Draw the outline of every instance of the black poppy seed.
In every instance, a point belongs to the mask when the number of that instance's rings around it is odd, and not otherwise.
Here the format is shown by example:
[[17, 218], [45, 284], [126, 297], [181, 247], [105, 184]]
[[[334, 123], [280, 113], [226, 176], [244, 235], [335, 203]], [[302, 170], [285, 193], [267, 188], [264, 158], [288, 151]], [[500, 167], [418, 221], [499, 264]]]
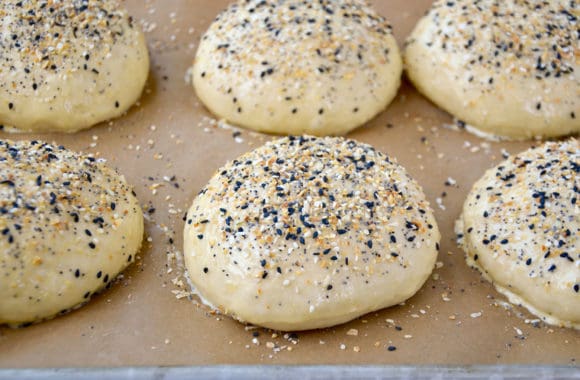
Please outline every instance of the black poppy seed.
[[416, 230], [419, 228], [413, 223], [408, 221], [406, 221], [405, 225], [407, 229]]
[[388, 346], [387, 350], [388, 348], [388, 352], [389, 351], [391, 352], [396, 350], [397, 348], [394, 346]]
[[561, 256], [559, 257], [564, 258], [570, 261], [570, 262], [574, 262], [574, 261], [569, 255], [567, 252], [564, 252], [559, 255]]
[[88, 245], [91, 249], [95, 249], [96, 247], [95, 243], [91, 242], [90, 241]]
[[198, 234], [197, 237], [199, 240], [202, 240], [204, 236], [203, 234]]
[[74, 273], [74, 276], [77, 278], [81, 277], [80, 276], [80, 270], [78, 269], [76, 269]]

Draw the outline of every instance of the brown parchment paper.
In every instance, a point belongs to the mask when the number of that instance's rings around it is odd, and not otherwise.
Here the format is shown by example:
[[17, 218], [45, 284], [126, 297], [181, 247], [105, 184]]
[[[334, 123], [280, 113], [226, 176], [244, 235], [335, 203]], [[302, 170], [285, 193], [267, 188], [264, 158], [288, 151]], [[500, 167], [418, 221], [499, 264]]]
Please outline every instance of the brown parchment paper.
[[[516, 153], [530, 146], [533, 142], [505, 143], [487, 142], [462, 131], [442, 127], [453, 122], [451, 117], [436, 108], [405, 82], [393, 104], [375, 119], [349, 135], [397, 158], [422, 185], [434, 209], [442, 234], [441, 250], [434, 274], [418, 294], [403, 305], [373, 313], [338, 327], [289, 335], [258, 329], [250, 329], [226, 317], [213, 315], [187, 298], [176, 299], [179, 268], [171, 258], [182, 246], [182, 217], [195, 195], [217, 169], [227, 161], [261, 144], [272, 137], [218, 126], [198, 100], [191, 86], [185, 79], [187, 69], [191, 65], [200, 36], [227, 1], [179, 0], [130, 0], [125, 3], [133, 16], [142, 23], [149, 43], [152, 64], [149, 82], [141, 100], [124, 117], [73, 135], [10, 135], [0, 132], [0, 138], [39, 138], [104, 157], [133, 184], [147, 216], [146, 239], [138, 260], [112, 289], [96, 297], [86, 306], [67, 315], [23, 329], [0, 328], [0, 367], [33, 367], [238, 364], [573, 364], [580, 358], [580, 332], [529, 323], [535, 317], [520, 308], [509, 310], [500, 305], [505, 299], [464, 263], [463, 254], [454, 241], [453, 225], [469, 188], [484, 171], [502, 159], [502, 152]], [[376, 8], [391, 21], [400, 45], [429, 5], [429, 0], [374, 0]]]

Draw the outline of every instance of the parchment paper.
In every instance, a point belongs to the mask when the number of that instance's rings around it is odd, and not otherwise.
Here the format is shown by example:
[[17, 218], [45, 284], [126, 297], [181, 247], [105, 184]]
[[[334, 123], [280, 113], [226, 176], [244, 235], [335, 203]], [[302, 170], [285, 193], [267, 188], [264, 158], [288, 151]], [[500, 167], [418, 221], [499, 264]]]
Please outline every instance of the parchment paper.
[[[104, 157], [133, 184], [147, 216], [146, 237], [138, 262], [125, 272], [124, 277], [116, 286], [95, 298], [86, 306], [67, 315], [23, 329], [0, 328], [0, 367], [120, 366], [226, 364], [511, 364], [576, 364], [580, 351], [580, 332], [530, 323], [536, 317], [521, 309], [508, 310], [500, 305], [506, 300], [464, 263], [462, 251], [455, 245], [453, 227], [467, 192], [484, 171], [502, 159], [502, 153], [516, 153], [531, 146], [533, 142], [507, 143], [488, 142], [461, 131], [445, 128], [453, 119], [419, 95], [408, 83], [404, 83], [394, 103], [374, 120], [349, 135], [397, 158], [422, 185], [434, 209], [442, 234], [441, 251], [434, 274], [419, 293], [404, 305], [380, 311], [335, 328], [291, 334], [249, 328], [224, 316], [214, 315], [187, 298], [176, 299], [184, 291], [172, 282], [179, 284], [179, 266], [172, 258], [182, 247], [182, 217], [195, 195], [217, 169], [227, 161], [261, 144], [272, 137], [219, 126], [197, 99], [191, 86], [185, 79], [201, 34], [228, 1], [176, 0], [130, 0], [126, 4], [132, 15], [143, 24], [149, 44], [152, 63], [148, 86], [140, 102], [121, 118], [74, 135], [10, 135], [0, 132], [0, 138], [39, 138]], [[400, 44], [429, 5], [429, 0], [374, 0], [376, 8], [391, 21]]]

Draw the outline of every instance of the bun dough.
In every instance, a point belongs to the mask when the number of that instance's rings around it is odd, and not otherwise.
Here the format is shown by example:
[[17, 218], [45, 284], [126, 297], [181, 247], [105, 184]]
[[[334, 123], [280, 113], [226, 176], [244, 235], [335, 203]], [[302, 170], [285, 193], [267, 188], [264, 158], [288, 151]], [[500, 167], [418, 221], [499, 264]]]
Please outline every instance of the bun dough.
[[82, 1], [39, 1], [1, 0], [0, 5], [0, 63], [0, 121], [9, 131], [50, 132], [74, 132], [123, 114], [140, 96], [148, 75], [149, 65], [148, 52], [143, 34], [116, 0]]
[[524, 306], [548, 323], [580, 329], [580, 176], [580, 144], [577, 139], [558, 143], [548, 143], [515, 156], [489, 170], [474, 186], [464, 204], [462, 218], [457, 227], [469, 265], [480, 270], [487, 279], [492, 282], [498, 291], [507, 296], [510, 302]]
[[299, 330], [327, 327], [348, 321], [366, 313], [400, 303], [415, 294], [431, 273], [436, 259], [440, 235], [431, 210], [419, 185], [393, 160], [365, 144], [339, 138], [291, 137], [271, 142], [227, 164], [217, 172], [195, 200], [187, 214], [184, 235], [185, 262], [191, 282], [206, 302], [219, 310], [240, 320], [274, 329]]
[[199, 98], [214, 114], [235, 124], [258, 131], [281, 134], [340, 135], [363, 124], [385, 109], [395, 96], [400, 83], [402, 64], [397, 44], [391, 33], [391, 26], [363, 0], [339, 0], [328, 2], [317, 2], [240, 0], [233, 4], [218, 16], [201, 40], [193, 68], [193, 83]]
[[484, 0], [479, 1], [458, 0], [454, 1], [436, 1], [432, 8], [418, 24], [407, 41], [404, 56], [406, 73], [418, 90], [443, 109], [475, 128], [475, 132], [515, 139], [559, 136], [580, 132], [580, 64], [578, 58], [580, 51], [577, 20], [578, 9], [574, 2], [563, 0], [536, 2], [513, 0], [506, 1]]
[[111, 283], [120, 271], [132, 262], [141, 244], [143, 233], [143, 217], [138, 202], [124, 178], [108, 167], [100, 160], [41, 142], [14, 142], [0, 139], [0, 324], [25, 324], [54, 316], [87, 302], [92, 295]]

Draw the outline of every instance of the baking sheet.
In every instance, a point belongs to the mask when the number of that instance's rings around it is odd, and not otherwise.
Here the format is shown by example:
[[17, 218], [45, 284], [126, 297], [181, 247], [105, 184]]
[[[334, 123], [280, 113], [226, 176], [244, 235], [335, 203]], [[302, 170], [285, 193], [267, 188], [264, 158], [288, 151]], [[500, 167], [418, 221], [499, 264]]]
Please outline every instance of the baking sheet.
[[[403, 305], [372, 313], [347, 324], [327, 329], [288, 334], [247, 327], [226, 317], [212, 314], [188, 298], [179, 286], [179, 267], [172, 258], [181, 251], [183, 214], [198, 191], [221, 165], [272, 137], [230, 128], [217, 122], [199, 102], [185, 78], [201, 34], [227, 1], [177, 0], [130, 0], [125, 3], [133, 16], [142, 22], [149, 45], [152, 64], [148, 86], [141, 100], [122, 118], [74, 135], [11, 135], [0, 132], [0, 138], [40, 138], [103, 157], [120, 170], [134, 186], [147, 216], [146, 239], [137, 263], [130, 268], [116, 286], [95, 298], [86, 306], [65, 316], [23, 329], [0, 328], [0, 367], [159, 366], [236, 364], [441, 364], [464, 365], [487, 364], [543, 364], [576, 365], [580, 351], [580, 332], [531, 323], [535, 317], [522, 309], [507, 309], [501, 305], [506, 300], [464, 263], [462, 251], [455, 245], [453, 226], [469, 188], [484, 171], [502, 159], [502, 154], [516, 153], [530, 146], [534, 142], [487, 142], [462, 131], [452, 130], [443, 126], [452, 123], [451, 117], [436, 108], [405, 82], [392, 105], [375, 119], [347, 136], [368, 143], [397, 158], [423, 187], [434, 209], [442, 235], [441, 249], [434, 275], [417, 295]], [[392, 22], [399, 44], [431, 3], [427, 0], [374, 0], [375, 7]]]

